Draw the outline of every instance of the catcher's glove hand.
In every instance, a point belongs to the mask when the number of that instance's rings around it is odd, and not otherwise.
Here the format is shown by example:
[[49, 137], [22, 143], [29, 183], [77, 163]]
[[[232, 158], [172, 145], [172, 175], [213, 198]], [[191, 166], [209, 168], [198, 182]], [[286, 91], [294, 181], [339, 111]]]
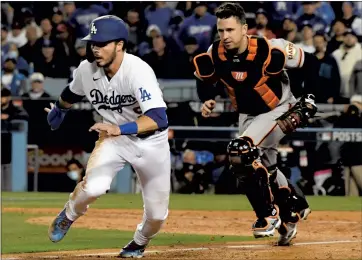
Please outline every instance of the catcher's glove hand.
[[286, 134], [293, 132], [300, 127], [304, 127], [308, 124], [308, 120], [313, 117], [317, 113], [317, 108], [314, 101], [315, 99], [314, 95], [309, 94], [299, 100], [291, 109], [278, 118], [276, 119], [277, 123], [283, 132]]

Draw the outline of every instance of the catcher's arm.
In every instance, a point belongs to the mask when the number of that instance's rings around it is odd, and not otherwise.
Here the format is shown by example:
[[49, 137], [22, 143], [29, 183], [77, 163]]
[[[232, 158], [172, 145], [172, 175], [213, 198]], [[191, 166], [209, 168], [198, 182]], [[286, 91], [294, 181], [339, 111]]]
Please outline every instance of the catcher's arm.
[[303, 96], [301, 98], [290, 110], [277, 119], [277, 122], [283, 132], [287, 134], [294, 131], [299, 127], [304, 127], [308, 124], [308, 120], [316, 114], [317, 110], [315, 103], [315, 93], [318, 86], [320, 63], [316, 57], [312, 54], [304, 52], [302, 48], [296, 46], [292, 43], [283, 39], [273, 39], [269, 41], [272, 47], [276, 47], [284, 51], [286, 57], [286, 61], [284, 67], [286, 69], [300, 69], [303, 74], [304, 80]]

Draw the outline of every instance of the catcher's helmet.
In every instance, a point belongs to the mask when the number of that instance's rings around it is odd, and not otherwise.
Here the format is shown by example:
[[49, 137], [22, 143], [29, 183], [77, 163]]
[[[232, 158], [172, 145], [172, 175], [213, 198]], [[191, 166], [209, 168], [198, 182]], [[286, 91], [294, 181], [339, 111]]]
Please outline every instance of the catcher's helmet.
[[100, 42], [106, 42], [119, 39], [124, 39], [127, 43], [128, 39], [128, 30], [127, 26], [124, 21], [120, 18], [116, 16], [112, 15], [107, 15], [96, 18], [92, 21], [90, 25], [89, 34], [81, 40], [87, 41]]

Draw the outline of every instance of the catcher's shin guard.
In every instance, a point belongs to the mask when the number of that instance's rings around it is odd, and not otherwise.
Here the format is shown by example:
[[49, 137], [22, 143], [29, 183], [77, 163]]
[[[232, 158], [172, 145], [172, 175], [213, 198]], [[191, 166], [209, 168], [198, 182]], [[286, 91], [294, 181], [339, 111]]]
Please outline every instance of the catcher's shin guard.
[[258, 218], [263, 219], [273, 215], [273, 210], [275, 213], [275, 208], [273, 204], [273, 195], [270, 188], [269, 175], [267, 169], [261, 164], [259, 156], [259, 150], [253, 143], [251, 138], [244, 136], [233, 140], [229, 144], [227, 150], [234, 174], [239, 178], [241, 178], [244, 182], [246, 195], [254, 210]]

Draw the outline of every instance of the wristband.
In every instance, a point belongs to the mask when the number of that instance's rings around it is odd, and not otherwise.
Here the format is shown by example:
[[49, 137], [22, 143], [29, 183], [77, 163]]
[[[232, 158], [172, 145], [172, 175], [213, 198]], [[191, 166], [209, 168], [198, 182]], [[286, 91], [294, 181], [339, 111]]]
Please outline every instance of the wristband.
[[137, 134], [138, 132], [138, 126], [136, 122], [131, 122], [129, 123], [124, 124], [120, 126], [119, 126], [121, 133], [121, 135], [126, 135]]

